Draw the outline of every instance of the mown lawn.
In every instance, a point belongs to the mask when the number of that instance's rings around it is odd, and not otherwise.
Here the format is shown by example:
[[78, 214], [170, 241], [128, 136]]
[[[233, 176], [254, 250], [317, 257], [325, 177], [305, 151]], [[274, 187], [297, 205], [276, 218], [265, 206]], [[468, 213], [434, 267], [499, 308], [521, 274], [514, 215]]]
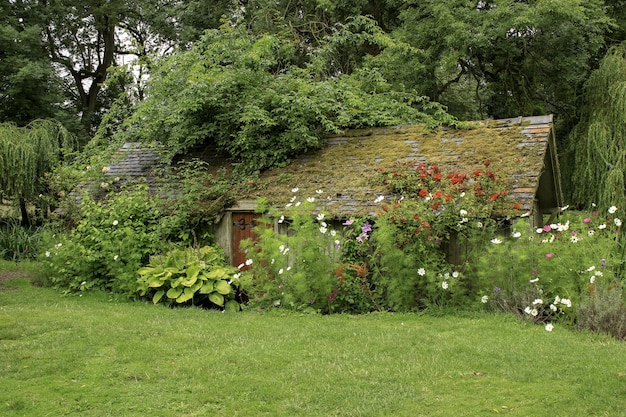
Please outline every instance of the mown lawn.
[[507, 414], [521, 416], [626, 416], [626, 344], [602, 336], [573, 332], [558, 326], [551, 333], [508, 316], [480, 313], [438, 317], [428, 315], [388, 314], [322, 316], [275, 312], [261, 313], [253, 311], [227, 314], [197, 309], [175, 309], [117, 300], [103, 293], [66, 297], [51, 289], [32, 287], [24, 277], [0, 283], [0, 416], [476, 416]]

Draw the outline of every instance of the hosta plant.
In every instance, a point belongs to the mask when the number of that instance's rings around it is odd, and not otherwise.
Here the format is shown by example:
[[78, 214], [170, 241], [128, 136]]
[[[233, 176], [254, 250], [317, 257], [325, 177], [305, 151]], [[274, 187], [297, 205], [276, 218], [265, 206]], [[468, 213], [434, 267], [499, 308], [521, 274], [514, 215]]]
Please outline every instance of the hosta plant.
[[154, 304], [161, 302], [177, 305], [198, 305], [208, 307], [218, 307], [228, 310], [237, 311], [241, 308], [238, 299], [240, 299], [239, 269], [226, 264], [222, 253], [216, 248], [209, 245], [199, 248], [174, 249], [164, 254], [152, 256], [148, 265], [138, 270], [139, 278], [137, 291], [141, 297], [151, 298]]

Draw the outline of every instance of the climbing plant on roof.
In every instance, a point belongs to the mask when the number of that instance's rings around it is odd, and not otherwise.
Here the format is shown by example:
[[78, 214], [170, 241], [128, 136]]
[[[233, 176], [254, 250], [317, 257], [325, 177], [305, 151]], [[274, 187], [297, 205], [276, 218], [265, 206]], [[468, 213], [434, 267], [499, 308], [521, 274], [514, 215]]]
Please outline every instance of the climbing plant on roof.
[[7, 197], [17, 199], [19, 202], [23, 225], [30, 225], [30, 220], [26, 208], [27, 202], [45, 191], [45, 185], [44, 176], [54, 168], [73, 149], [75, 144], [73, 136], [58, 122], [43, 120], [36, 120], [24, 127], [19, 127], [11, 123], [0, 123], [0, 191]]

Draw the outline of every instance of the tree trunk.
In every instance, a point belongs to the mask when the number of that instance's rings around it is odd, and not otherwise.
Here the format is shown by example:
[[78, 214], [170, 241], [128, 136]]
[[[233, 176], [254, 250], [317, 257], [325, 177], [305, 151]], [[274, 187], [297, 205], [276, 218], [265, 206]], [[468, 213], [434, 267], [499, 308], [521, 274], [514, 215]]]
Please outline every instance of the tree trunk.
[[30, 227], [31, 223], [29, 218], [26, 206], [26, 201], [24, 198], [20, 198], [19, 201], [20, 210], [21, 214], [21, 225], [25, 227]]

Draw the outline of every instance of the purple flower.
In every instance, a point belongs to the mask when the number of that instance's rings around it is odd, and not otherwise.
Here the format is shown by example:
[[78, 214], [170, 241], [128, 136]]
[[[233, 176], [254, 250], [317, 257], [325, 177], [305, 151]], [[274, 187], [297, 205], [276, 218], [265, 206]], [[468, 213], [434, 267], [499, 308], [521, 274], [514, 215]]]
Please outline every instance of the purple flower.
[[606, 259], [604, 258], [602, 258], [601, 261], [601, 266], [604, 267], [605, 267], [606, 263]]
[[345, 220], [347, 221], [343, 223], [343, 225], [347, 225], [345, 226], [352, 225], [354, 222], [355, 221], [351, 219], [349, 220]]
[[497, 293], [500, 293], [501, 292], [501, 288], [499, 287], [495, 287], [494, 291]]
[[366, 222], [362, 225], [361, 229], [363, 233], [366, 233], [371, 231], [372, 229], [371, 225], [367, 222]]

